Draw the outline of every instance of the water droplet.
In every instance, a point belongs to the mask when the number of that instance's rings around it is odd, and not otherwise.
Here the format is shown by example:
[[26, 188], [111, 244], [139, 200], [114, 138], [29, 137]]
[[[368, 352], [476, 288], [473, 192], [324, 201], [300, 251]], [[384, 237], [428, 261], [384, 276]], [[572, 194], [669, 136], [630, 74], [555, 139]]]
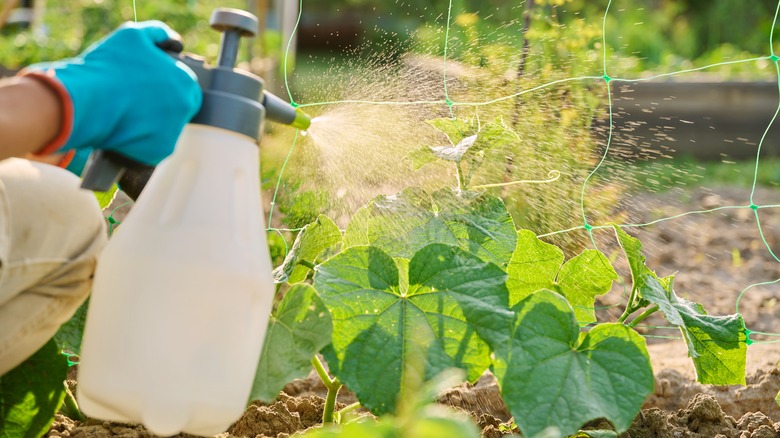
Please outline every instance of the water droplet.
[[308, 131], [304, 130], [302, 132], [301, 130], [301, 135], [305, 137], [308, 135]]

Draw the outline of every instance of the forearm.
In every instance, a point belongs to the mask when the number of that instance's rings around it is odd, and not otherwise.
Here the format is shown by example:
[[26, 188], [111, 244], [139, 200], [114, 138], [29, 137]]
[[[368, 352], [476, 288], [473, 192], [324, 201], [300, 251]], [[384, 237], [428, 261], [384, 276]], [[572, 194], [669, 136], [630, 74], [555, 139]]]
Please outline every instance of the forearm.
[[36, 152], [53, 140], [61, 130], [62, 116], [61, 104], [55, 92], [48, 86], [41, 81], [26, 77], [14, 77], [0, 80], [0, 159], [15, 156], [23, 156], [28, 153]]

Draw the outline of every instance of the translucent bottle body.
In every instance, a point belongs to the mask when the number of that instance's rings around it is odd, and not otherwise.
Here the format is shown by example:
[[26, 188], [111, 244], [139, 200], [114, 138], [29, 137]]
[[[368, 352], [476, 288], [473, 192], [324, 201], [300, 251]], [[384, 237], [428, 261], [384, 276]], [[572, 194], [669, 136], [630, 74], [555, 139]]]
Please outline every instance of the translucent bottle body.
[[247, 403], [272, 304], [274, 290], [259, 191], [258, 148], [249, 137], [218, 128], [192, 124], [186, 126], [173, 155], [159, 165], [135, 206], [111, 239], [98, 262], [86, 326], [79, 373], [78, 400], [86, 415], [107, 420], [144, 423], [155, 434], [170, 435], [181, 431], [199, 435], [212, 435], [222, 432], [241, 415]]

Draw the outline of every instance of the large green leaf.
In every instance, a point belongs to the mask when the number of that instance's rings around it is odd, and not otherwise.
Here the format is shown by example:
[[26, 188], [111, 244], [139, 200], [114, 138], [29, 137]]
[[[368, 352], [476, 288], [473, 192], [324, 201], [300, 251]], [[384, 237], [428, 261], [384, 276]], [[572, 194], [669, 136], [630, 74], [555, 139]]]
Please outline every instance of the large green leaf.
[[66, 350], [77, 355], [80, 354], [81, 343], [82, 343], [85, 324], [89, 301], [88, 299], [81, 305], [70, 319], [58, 329], [53, 338], [61, 350]]
[[305, 226], [298, 234], [292, 248], [281, 265], [275, 269], [273, 273], [275, 281], [279, 283], [283, 282], [296, 283], [305, 280], [311, 265], [315, 265], [318, 258], [329, 251], [337, 249], [342, 240], [341, 232], [336, 224], [326, 216], [320, 215], [315, 221]]
[[742, 316], [738, 314], [723, 316], [715, 316], [707, 315], [702, 306], [679, 297], [675, 294], [671, 283], [665, 285], [652, 275], [646, 274], [641, 280], [640, 292], [645, 299], [658, 306], [670, 323], [680, 328], [697, 372], [697, 378], [700, 383], [722, 385], [745, 384], [747, 339]]
[[498, 267], [452, 246], [433, 244], [418, 251], [408, 263], [408, 286], [404, 287], [399, 277], [399, 266], [404, 269], [405, 263], [397, 263], [380, 248], [363, 246], [350, 248], [330, 259], [317, 267], [313, 283], [333, 316], [333, 343], [323, 351], [331, 371], [358, 396], [364, 406], [378, 414], [394, 411], [399, 394], [448, 368], [455, 367], [465, 370], [470, 381], [476, 380], [490, 364], [490, 349], [480, 336], [500, 337], [511, 324], [511, 314], [507, 308], [506, 274]]
[[654, 386], [653, 375], [644, 339], [631, 329], [621, 324], [601, 324], [581, 336], [573, 310], [564, 297], [547, 289], [534, 293], [515, 306], [516, 316], [510, 342], [499, 339], [494, 342], [496, 359], [492, 369], [500, 385], [503, 398], [524, 436], [535, 436], [549, 428], [557, 428], [557, 437], [575, 433], [584, 423], [594, 419], [607, 418], [619, 432], [626, 431]]
[[297, 284], [288, 291], [280, 303], [276, 311], [270, 318], [251, 394], [251, 399], [269, 402], [275, 399], [285, 384], [295, 379], [305, 377], [311, 369], [311, 360], [319, 351], [331, 341], [332, 325], [330, 314], [313, 287], [303, 284]]
[[411, 188], [393, 196], [381, 196], [373, 200], [355, 215], [347, 228], [345, 236], [345, 246], [370, 245], [378, 247], [393, 257], [411, 258], [417, 251], [427, 244], [440, 243], [459, 247], [483, 259], [503, 267], [507, 265], [517, 243], [517, 234], [511, 217], [501, 199], [489, 195], [464, 192], [460, 193], [447, 189], [431, 193], [415, 188]]
[[507, 283], [510, 293], [510, 304], [515, 304], [536, 291], [545, 288], [557, 291], [566, 297], [574, 308], [577, 319], [581, 324], [588, 324], [596, 321], [594, 309], [595, 297], [609, 292], [613, 282], [618, 276], [605, 256], [598, 250], [587, 250], [563, 264], [564, 254], [558, 247], [539, 240], [532, 231], [519, 230], [517, 246], [507, 268], [509, 276]]
[[42, 436], [48, 429], [65, 396], [65, 381], [68, 367], [67, 362], [54, 341], [50, 340], [47, 344], [27, 360], [4, 375], [0, 376], [0, 438], [36, 438]]

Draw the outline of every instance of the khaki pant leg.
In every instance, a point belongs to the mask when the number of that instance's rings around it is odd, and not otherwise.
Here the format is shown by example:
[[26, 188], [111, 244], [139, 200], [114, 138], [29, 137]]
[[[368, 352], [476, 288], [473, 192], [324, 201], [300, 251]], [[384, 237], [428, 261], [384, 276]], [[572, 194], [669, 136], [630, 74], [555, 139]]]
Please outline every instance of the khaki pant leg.
[[104, 219], [94, 196], [91, 192], [79, 189], [80, 180], [68, 172], [53, 166], [11, 158], [0, 161], [0, 376], [15, 367], [45, 344], [84, 301], [90, 292], [96, 259], [107, 239]]

